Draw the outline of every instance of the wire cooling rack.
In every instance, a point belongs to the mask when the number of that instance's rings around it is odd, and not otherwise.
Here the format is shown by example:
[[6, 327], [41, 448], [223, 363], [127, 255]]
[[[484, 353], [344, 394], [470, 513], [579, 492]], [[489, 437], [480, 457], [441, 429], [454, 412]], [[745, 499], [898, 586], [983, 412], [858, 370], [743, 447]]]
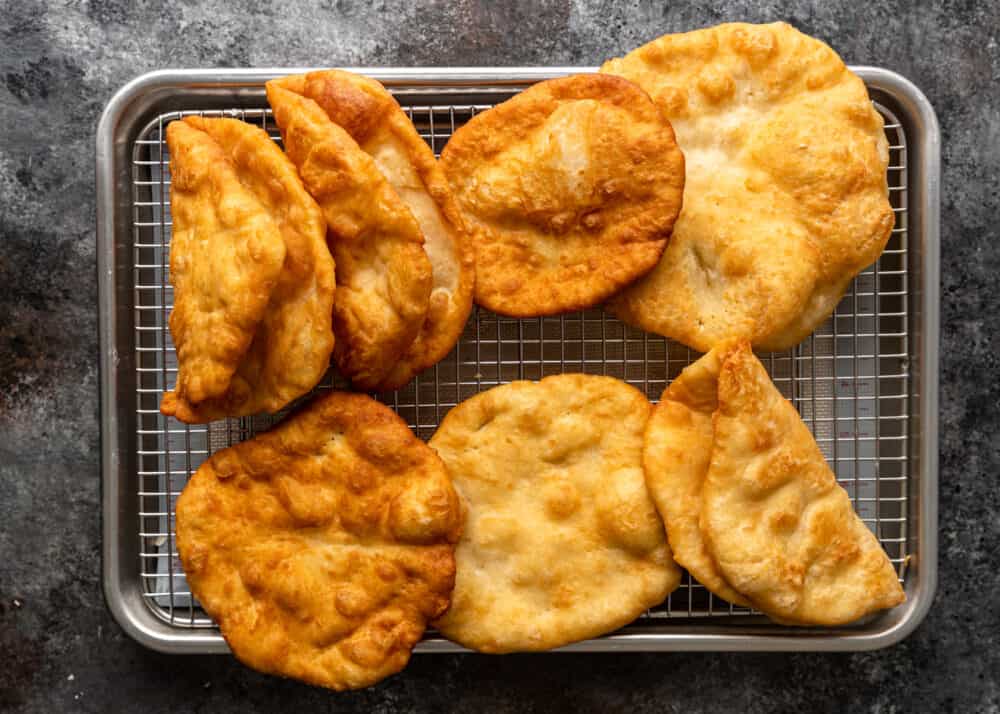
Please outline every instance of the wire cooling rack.
[[[902, 580], [907, 566], [910, 390], [908, 312], [907, 136], [890, 109], [875, 103], [885, 119], [890, 148], [889, 183], [896, 224], [887, 247], [877, 264], [857, 276], [831, 318], [794, 350], [760, 355], [776, 386], [795, 404], [862, 519], [881, 541]], [[210, 454], [267, 429], [284, 415], [229, 419], [205, 425], [186, 425], [158, 413], [159, 398], [176, 380], [176, 359], [167, 321], [173, 298], [169, 277], [169, 247], [171, 234], [169, 157], [165, 141], [165, 125], [184, 115], [233, 116], [265, 128], [276, 141], [281, 141], [267, 108], [173, 112], [160, 114], [141, 131], [132, 152], [132, 229], [134, 260], [135, 393], [140, 591], [155, 616], [179, 629], [215, 627], [189, 593], [174, 544], [174, 504], [186, 481]], [[534, 379], [566, 372], [605, 374], [626, 380], [655, 402], [668, 382], [698, 356], [686, 347], [626, 325], [599, 309], [544, 318], [512, 319], [476, 307], [455, 349], [442, 361], [399, 390], [376, 396], [396, 410], [422, 439], [428, 440], [451, 406], [485, 389], [517, 379]], [[489, 97], [491, 103], [431, 104], [420, 93], [396, 94], [423, 137], [437, 154], [457, 127], [510, 94]], [[666, 603], [647, 612], [637, 623], [663, 619], [726, 618], [729, 623], [754, 622], [752, 611], [718, 600], [687, 574]], [[331, 371], [316, 390], [345, 386]]]

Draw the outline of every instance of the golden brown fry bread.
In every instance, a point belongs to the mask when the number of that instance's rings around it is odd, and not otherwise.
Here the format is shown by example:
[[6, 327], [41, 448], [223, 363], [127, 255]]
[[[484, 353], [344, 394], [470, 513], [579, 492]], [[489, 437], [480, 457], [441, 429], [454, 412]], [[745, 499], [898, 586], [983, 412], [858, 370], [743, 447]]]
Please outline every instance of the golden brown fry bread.
[[745, 606], [750, 604], [726, 582], [706, 546], [699, 523], [702, 506], [702, 489], [711, 459], [713, 443], [712, 417], [717, 407], [718, 376], [723, 360], [735, 345], [730, 342], [721, 344], [689, 366], [669, 385], [654, 408], [646, 428], [643, 455], [643, 462], [647, 487], [665, 524], [669, 541], [675, 560], [710, 591], [730, 602]]
[[[235, 169], [241, 185], [254, 196], [278, 226], [286, 249], [284, 262], [262, 320], [225, 393], [196, 404], [173, 393], [166, 393], [160, 410], [187, 423], [201, 423], [230, 416], [244, 416], [264, 411], [275, 413], [314, 387], [326, 373], [334, 343], [331, 318], [335, 287], [333, 260], [325, 243], [326, 225], [319, 207], [304, 189], [294, 166], [264, 130], [235, 119], [188, 117], [182, 121], [215, 142]], [[217, 271], [224, 263], [208, 266]]]
[[662, 525], [647, 492], [641, 469], [642, 436], [651, 406], [642, 394], [622, 381], [607, 377], [571, 374], [548, 377], [537, 383], [517, 382], [492, 389], [461, 403], [449, 413], [430, 442], [443, 459], [466, 509], [466, 528], [456, 551], [457, 574], [451, 609], [434, 624], [445, 636], [470, 648], [492, 653], [545, 650], [605, 633], [627, 624], [648, 608], [661, 602], [679, 583], [680, 573], [671, 556]]
[[423, 248], [423, 236], [416, 220], [372, 160], [340, 126], [333, 122], [313, 100], [285, 89], [273, 81], [267, 83], [267, 96], [284, 139], [285, 151], [296, 166], [308, 191], [318, 201], [328, 225], [328, 237], [336, 263], [337, 289], [334, 306], [335, 359], [341, 372], [360, 388], [373, 389], [385, 379], [419, 333], [427, 313], [432, 283], [431, 265]]
[[426, 318], [419, 334], [376, 389], [383, 390], [395, 389], [409, 381], [414, 375], [442, 359], [458, 340], [470, 313], [475, 273], [473, 245], [447, 181], [432, 152], [394, 98], [376, 80], [340, 70], [325, 70], [275, 80], [275, 84], [313, 100], [372, 157], [376, 165], [417, 220], [425, 239], [424, 247], [432, 267], [433, 284]]
[[222, 397], [229, 388], [235, 371], [249, 348], [278, 280], [286, 252], [281, 230], [267, 209], [240, 180], [235, 166], [212, 137], [181, 120], [167, 124], [167, 142], [170, 153], [172, 232], [170, 247], [170, 280], [174, 288], [174, 305], [168, 321], [179, 361], [175, 390], [168, 402], [198, 403], [210, 398]]
[[893, 607], [905, 599], [894, 569], [878, 541], [853, 510], [848, 494], [838, 485], [812, 435], [792, 404], [783, 398], [745, 343], [730, 353], [721, 367], [712, 461], [703, 487], [702, 528], [710, 550], [725, 579], [764, 613], [790, 624], [843, 625], [877, 610]]
[[442, 154], [442, 165], [468, 222], [476, 231], [476, 301], [494, 311], [520, 317], [550, 314], [592, 306], [649, 271], [660, 258], [680, 208], [684, 182], [684, 158], [675, 143], [672, 128], [644, 91], [633, 84], [607, 75], [579, 75], [542, 82], [474, 118], [452, 136]]
[[177, 547], [191, 590], [219, 626], [236, 657], [252, 668], [338, 690], [365, 687], [403, 668], [429, 620], [447, 609], [455, 571], [453, 547], [461, 529], [461, 507], [440, 460], [390, 409], [364, 395], [333, 392], [317, 399], [267, 433], [214, 454], [194, 475], [177, 502]]
[[683, 207], [670, 243], [655, 270], [613, 300], [612, 309], [624, 320], [706, 352], [725, 338], [742, 338], [771, 351], [795, 346], [830, 315], [853, 276], [880, 256], [894, 223], [886, 182], [888, 150], [882, 119], [872, 105], [864, 85], [829, 47], [783, 23], [756, 25], [733, 23], [691, 32], [664, 36], [602, 66], [602, 72], [626, 77], [646, 89], [671, 121], [688, 166]]

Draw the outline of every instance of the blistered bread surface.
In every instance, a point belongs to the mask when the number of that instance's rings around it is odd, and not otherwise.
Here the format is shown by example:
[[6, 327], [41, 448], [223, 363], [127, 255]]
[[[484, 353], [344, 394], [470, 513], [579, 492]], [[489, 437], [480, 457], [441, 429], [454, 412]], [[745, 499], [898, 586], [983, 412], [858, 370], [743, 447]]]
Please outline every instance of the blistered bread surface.
[[406, 383], [417, 373], [439, 361], [451, 350], [463, 330], [471, 310], [475, 270], [473, 246], [465, 224], [445, 177], [431, 149], [419, 134], [410, 119], [389, 92], [376, 80], [340, 70], [325, 70], [279, 79], [279, 84], [313, 100], [371, 156], [377, 167], [416, 219], [424, 236], [424, 245], [432, 270], [432, 286], [426, 318], [416, 338], [377, 387], [381, 390], [394, 389]]
[[194, 403], [224, 395], [261, 322], [282, 267], [286, 250], [280, 227], [251, 191], [242, 185], [236, 168], [213, 138], [185, 122], [175, 121], [167, 125], [166, 136], [170, 155], [172, 234], [170, 245], [170, 281], [173, 288], [173, 307], [168, 321], [177, 354], [178, 372], [174, 393], [176, 399]]
[[[294, 166], [264, 130], [233, 118], [185, 117], [184, 123], [214, 141], [231, 164], [242, 187], [254, 196], [278, 228], [285, 246], [284, 260], [266, 308], [246, 353], [242, 357], [224, 394], [196, 403], [169, 392], [164, 398], [163, 412], [193, 424], [227, 417], [277, 411], [315, 387], [327, 370], [334, 342], [331, 318], [334, 295], [334, 262], [326, 243], [326, 225], [319, 207], [304, 188]], [[220, 253], [212, 257], [217, 261], [199, 268], [212, 275], [229, 270], [230, 255]], [[183, 249], [174, 240], [172, 250]], [[210, 334], [205, 336], [210, 343], [217, 336]]]
[[893, 566], [875, 536], [853, 510], [848, 494], [837, 482], [812, 435], [792, 404], [784, 399], [746, 344], [730, 353], [720, 371], [713, 454], [703, 490], [702, 527], [711, 552], [725, 579], [757, 608], [783, 622], [793, 624], [840, 625], [903, 602], [905, 598]]
[[645, 434], [643, 461], [647, 486], [665, 525], [673, 556], [699, 582], [712, 592], [730, 602], [746, 607], [748, 601], [726, 582], [709, 552], [701, 531], [702, 487], [709, 468], [713, 444], [713, 415], [717, 407], [718, 376], [722, 363], [733, 344], [723, 343], [687, 367], [664, 391], [649, 420]]
[[863, 83], [827, 45], [783, 23], [760, 25], [733, 23], [687, 33], [664, 36], [602, 66], [602, 72], [625, 77], [645, 88], [671, 121], [687, 165], [684, 204], [671, 241], [655, 270], [613, 300], [613, 311], [628, 322], [675, 339], [704, 352], [725, 338], [743, 338], [764, 349], [785, 349], [798, 343], [830, 315], [854, 275], [877, 259], [890, 235], [894, 220], [887, 189], [888, 145], [881, 116], [874, 108]]
[[537, 383], [516, 382], [489, 390], [459, 404], [446, 417], [430, 443], [444, 461], [466, 512], [466, 526], [456, 551], [457, 574], [451, 609], [434, 624], [450, 639], [483, 652], [538, 651], [607, 633], [632, 621], [646, 609], [663, 601], [679, 584], [680, 573], [671, 556], [662, 525], [644, 484], [641, 463], [642, 438], [651, 405], [639, 391], [614, 378], [572, 374], [549, 377]]
[[234, 654], [252, 668], [339, 690], [364, 687], [402, 669], [429, 621], [446, 610], [456, 571], [452, 548], [461, 530], [460, 504], [439, 458], [390, 409], [364, 395], [332, 392], [315, 400], [270, 431], [211, 456], [194, 475], [177, 502], [177, 546], [190, 589], [218, 624]]
[[336, 341], [334, 356], [340, 371], [359, 387], [372, 390], [386, 378], [420, 332], [427, 315], [432, 285], [432, 268], [423, 247], [424, 238], [418, 222], [368, 154], [311, 99], [285, 87], [283, 79], [267, 82], [267, 96], [284, 140], [285, 152], [296, 166], [306, 188], [320, 206], [328, 226], [328, 239], [336, 264], [336, 292], [333, 317]]
[[680, 208], [684, 182], [684, 160], [667, 121], [643, 90], [631, 83], [606, 75], [579, 75], [541, 82], [470, 120], [453, 135], [442, 153], [442, 164], [464, 215], [474, 229], [477, 268], [476, 301], [496, 312], [523, 317], [580, 309], [599, 303], [655, 266], [663, 251]]

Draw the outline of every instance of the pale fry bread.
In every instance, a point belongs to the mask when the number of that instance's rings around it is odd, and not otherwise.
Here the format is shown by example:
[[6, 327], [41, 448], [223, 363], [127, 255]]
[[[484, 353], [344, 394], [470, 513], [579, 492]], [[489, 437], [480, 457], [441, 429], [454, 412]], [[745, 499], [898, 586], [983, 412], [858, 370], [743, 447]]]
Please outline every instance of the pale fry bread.
[[662, 36], [620, 58], [607, 61], [600, 71], [628, 78], [647, 90], [671, 121], [688, 164], [683, 207], [667, 249], [655, 270], [613, 300], [613, 311], [628, 322], [675, 339], [704, 352], [726, 338], [743, 338], [767, 350], [787, 349], [801, 341], [832, 312], [851, 279], [880, 256], [894, 224], [886, 180], [888, 149], [882, 118], [872, 105], [864, 84], [827, 45], [783, 23], [764, 25], [733, 23], [687, 33]]
[[897, 575], [880, 543], [854, 511], [847, 493], [840, 487], [809, 430], [792, 404], [784, 399], [745, 343], [729, 353], [721, 367], [712, 459], [703, 489], [702, 529], [710, 550], [725, 579], [763, 612], [787, 624], [842, 625], [878, 610], [892, 607], [906, 600]]
[[443, 460], [466, 509], [466, 528], [456, 550], [457, 576], [451, 609], [434, 624], [450, 639], [483, 652], [535, 651], [549, 649], [614, 630], [660, 602], [679, 584], [680, 571], [673, 562], [660, 519], [646, 489], [641, 468], [642, 436], [651, 405], [635, 388], [610, 377], [569, 374], [549, 377], [537, 383], [516, 382], [481, 393], [456, 406], [447, 416], [430, 442]]
[[749, 602], [726, 582], [707, 548], [700, 526], [703, 484], [709, 468], [714, 440], [712, 419], [717, 407], [718, 376], [722, 363], [734, 344], [723, 343], [687, 367], [667, 388], [654, 408], [645, 432], [643, 462], [647, 486], [666, 527], [667, 535], [675, 560], [711, 592], [734, 604], [748, 606]]

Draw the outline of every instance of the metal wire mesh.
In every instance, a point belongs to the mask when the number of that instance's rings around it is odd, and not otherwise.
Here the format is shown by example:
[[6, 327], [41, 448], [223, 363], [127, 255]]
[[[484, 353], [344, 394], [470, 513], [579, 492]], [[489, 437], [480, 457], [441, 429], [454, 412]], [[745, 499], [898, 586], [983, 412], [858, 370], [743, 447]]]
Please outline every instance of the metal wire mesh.
[[[888, 177], [897, 222], [888, 245], [878, 263], [858, 276], [830, 319], [794, 350], [760, 355], [776, 385], [798, 408], [860, 516], [880, 539], [902, 580], [907, 562], [907, 501], [910, 377], [908, 365], [907, 145], [901, 124], [887, 108], [875, 104], [885, 118], [891, 156]], [[211, 453], [265, 430], [284, 415], [230, 419], [206, 425], [186, 425], [158, 413], [160, 395], [175, 383], [176, 360], [167, 321], [173, 298], [169, 277], [170, 210], [168, 157], [164, 129], [170, 121], [186, 114], [234, 116], [263, 127], [280, 142], [268, 109], [168, 112], [147, 125], [134, 144], [132, 166], [136, 444], [141, 592], [154, 613], [177, 628], [210, 628], [215, 626], [189, 594], [174, 544], [174, 504], [187, 479]], [[517, 379], [534, 379], [565, 372], [601, 373], [626, 380], [655, 402], [668, 382], [698, 356], [688, 348], [624, 324], [599, 309], [545, 318], [519, 319], [507, 318], [476, 308], [458, 344], [446, 358], [397, 391], [377, 396], [395, 409], [421, 438], [428, 440], [450, 407], [482, 390]], [[451, 93], [431, 102], [427, 93], [399, 93], [398, 98], [433, 151], [438, 154], [455, 129], [491, 104], [453, 103], [462, 96]], [[662, 605], [646, 613], [638, 622], [753, 614], [716, 598], [686, 574], [679, 589]], [[331, 370], [317, 390], [345, 384]]]

